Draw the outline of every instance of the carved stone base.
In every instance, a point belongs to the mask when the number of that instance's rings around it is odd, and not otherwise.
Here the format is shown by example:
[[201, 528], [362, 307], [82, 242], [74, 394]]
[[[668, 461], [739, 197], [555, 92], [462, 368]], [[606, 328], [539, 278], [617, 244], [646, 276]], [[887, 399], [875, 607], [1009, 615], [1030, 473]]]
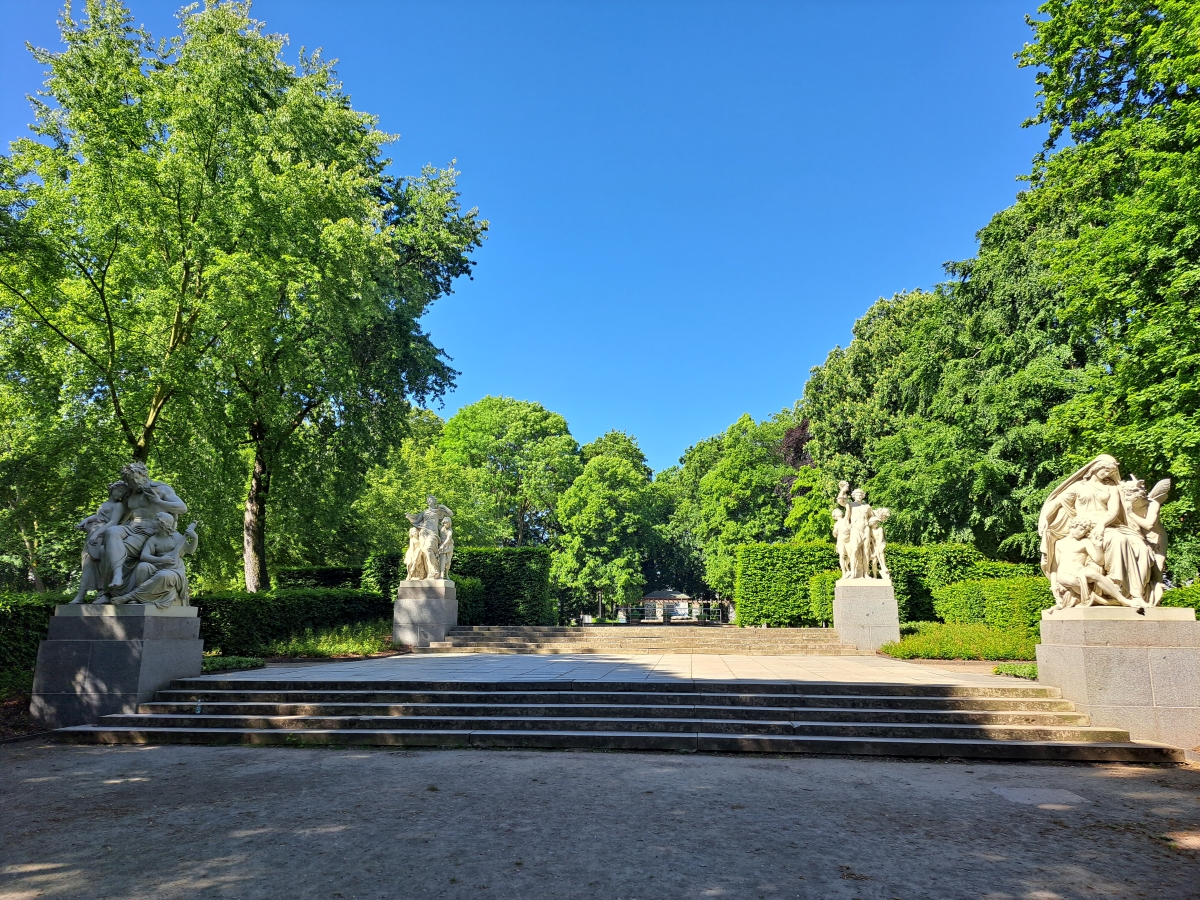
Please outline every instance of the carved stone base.
[[1078, 711], [1089, 716], [1092, 725], [1117, 727], [1128, 730], [1134, 739], [1159, 742], [1183, 748], [1192, 761], [1200, 761], [1200, 625], [1192, 609], [1154, 607], [1143, 611], [1123, 607], [1080, 607], [1042, 612], [1041, 641], [1037, 648], [1038, 682], [1061, 688], [1064, 697], [1074, 702]]
[[455, 583], [448, 579], [430, 579], [426, 580], [404, 580], [399, 582], [394, 607], [393, 632], [392, 642], [394, 646], [428, 647], [430, 643], [444, 641], [448, 630], [457, 624], [458, 612]]
[[843, 578], [835, 583], [835, 595], [833, 608], [834, 628], [843, 642], [850, 643], [863, 650], [876, 650], [885, 643], [900, 640], [898, 608], [891, 580], [870, 578], [852, 579]]
[[141, 605], [100, 606], [86, 605], [59, 605], [49, 623], [48, 639], [40, 643], [30, 709], [34, 718], [52, 728], [95, 723], [102, 715], [136, 712], [139, 703], [146, 702], [175, 679], [201, 675], [203, 642], [198, 638], [199, 620], [196, 608], [175, 606], [164, 609]]

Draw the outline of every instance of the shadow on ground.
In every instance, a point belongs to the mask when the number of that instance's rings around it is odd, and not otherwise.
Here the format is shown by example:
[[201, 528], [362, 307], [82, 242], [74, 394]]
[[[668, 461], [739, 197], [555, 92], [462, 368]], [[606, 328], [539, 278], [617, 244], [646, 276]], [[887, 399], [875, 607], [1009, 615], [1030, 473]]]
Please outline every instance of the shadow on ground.
[[596, 752], [311, 750], [171, 746], [95, 748], [29, 742], [0, 746], [0, 898], [368, 898], [428, 897], [552, 898], [905, 898], [1193, 898], [1200, 882], [1200, 769], [1117, 765], [1048, 765]]

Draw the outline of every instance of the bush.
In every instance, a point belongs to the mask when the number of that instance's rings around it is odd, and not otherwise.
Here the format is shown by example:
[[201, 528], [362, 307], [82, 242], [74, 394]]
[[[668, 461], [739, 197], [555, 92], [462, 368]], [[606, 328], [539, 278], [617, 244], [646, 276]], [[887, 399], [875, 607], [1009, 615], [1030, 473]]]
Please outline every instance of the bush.
[[1041, 613], [1055, 603], [1048, 580], [1044, 577], [1019, 576], [1016, 577], [970, 580], [947, 585], [934, 589], [934, 609], [937, 615], [947, 623], [954, 624], [984, 623], [995, 628], [1014, 628], [1038, 633]]
[[993, 674], [1000, 675], [1006, 675], [1014, 677], [1036, 680], [1038, 676], [1038, 669], [1035, 663], [1003, 663], [996, 665], [993, 669]]
[[286, 567], [278, 569], [273, 573], [272, 581], [274, 589], [314, 588], [348, 588], [357, 589], [361, 586], [363, 571], [362, 567], [350, 566], [308, 566], [306, 567]]
[[835, 594], [835, 583], [841, 576], [840, 569], [818, 573], [809, 579], [809, 614], [812, 620], [819, 624], [832, 624], [833, 618], [833, 602]]
[[971, 659], [994, 660], [1035, 660], [1036, 635], [1026, 629], [996, 628], [983, 624], [947, 624], [935, 622], [911, 623], [903, 628], [900, 642], [885, 643], [880, 649], [882, 653], [899, 659]]
[[317, 629], [307, 628], [300, 632], [265, 644], [262, 649], [263, 654], [271, 657], [312, 658], [360, 657], [373, 655], [392, 649], [391, 641], [393, 621], [390, 616], [386, 619], [345, 624]]
[[207, 673], [242, 670], [260, 668], [265, 666], [264, 659], [256, 657], [230, 656], [205, 656], [202, 661], [202, 672]]
[[933, 589], [973, 576], [976, 564], [985, 561], [981, 553], [972, 546], [961, 544], [936, 544], [919, 546], [888, 544], [886, 555], [897, 602], [900, 621], [925, 621], [934, 618]]
[[363, 566], [361, 576], [361, 589], [366, 590], [373, 590], [389, 600], [394, 600], [397, 582], [403, 580], [405, 573], [402, 553], [378, 553], [368, 557]]
[[1172, 588], [1164, 592], [1160, 605], [1164, 607], [1183, 608], [1189, 607], [1200, 611], [1200, 582], [1188, 586]]
[[393, 603], [375, 592], [358, 589], [335, 589], [305, 588], [256, 593], [232, 592], [197, 595], [192, 599], [200, 614], [200, 637], [205, 641], [205, 649], [227, 655], [262, 655], [264, 647], [275, 641], [285, 640], [308, 629], [315, 630], [391, 617]]
[[[549, 574], [551, 557], [549, 549], [542, 547], [519, 547], [515, 548], [464, 548], [456, 551], [450, 578], [456, 581], [458, 575], [472, 576], [482, 582], [481, 621], [470, 623], [488, 625], [554, 625], [556, 617], [551, 595]], [[460, 595], [460, 623], [466, 624]]]
[[737, 610], [736, 620], [739, 627], [766, 624], [771, 627], [790, 627], [816, 624], [810, 609], [809, 579], [838, 565], [837, 551], [832, 543], [812, 542], [795, 544], [756, 543], [737, 547], [734, 602]]
[[66, 602], [68, 598], [58, 595], [21, 592], [0, 594], [0, 673], [32, 672], [35, 667], [39, 643], [47, 637], [49, 620], [53, 615], [55, 605]]
[[1031, 577], [1039, 577], [1043, 574], [1039, 566], [1034, 563], [1016, 563], [985, 559], [980, 559], [974, 563], [972, 572], [966, 577], [974, 579], [1005, 578], [1026, 576]]

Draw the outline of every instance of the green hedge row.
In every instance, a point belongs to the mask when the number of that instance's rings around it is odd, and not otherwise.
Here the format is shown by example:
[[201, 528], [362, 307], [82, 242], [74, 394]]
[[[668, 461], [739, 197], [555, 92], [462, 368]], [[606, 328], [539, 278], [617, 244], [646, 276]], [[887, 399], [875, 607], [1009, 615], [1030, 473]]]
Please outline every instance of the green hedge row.
[[[738, 548], [735, 594], [738, 624], [747, 625], [767, 624], [774, 627], [811, 625], [832, 620], [832, 583], [837, 577], [823, 577], [814, 583], [821, 593], [812, 593], [813, 578], [838, 566], [834, 545], [816, 542], [800, 544], [748, 544]], [[893, 544], [888, 547], [887, 556], [901, 621], [927, 621], [934, 618], [933, 590], [966, 579], [1018, 577], [1037, 574], [1037, 566], [989, 560], [970, 545], [946, 544], [915, 546]]]
[[276, 570], [271, 574], [274, 589], [313, 588], [350, 588], [357, 589], [362, 586], [363, 568], [356, 566], [328, 566], [283, 567]]
[[355, 589], [299, 588], [256, 593], [230, 592], [195, 595], [192, 600], [200, 615], [200, 633], [206, 651], [219, 651], [222, 655], [259, 656], [264, 646], [271, 641], [286, 639], [307, 629], [320, 629], [392, 617], [393, 602], [374, 591]]
[[557, 622], [550, 586], [551, 551], [544, 547], [518, 547], [514, 548], [465, 548], [456, 550], [451, 577], [457, 579], [459, 575], [472, 576], [482, 581], [482, 609], [478, 621], [465, 622], [460, 592], [460, 624], [501, 625], [552, 625]]
[[35, 667], [39, 643], [46, 638], [48, 631], [48, 621], [53, 616], [55, 605], [66, 602], [67, 598], [58, 595], [21, 592], [0, 594], [0, 672], [32, 671]]
[[831, 626], [833, 621], [833, 604], [835, 593], [835, 582], [841, 578], [841, 570], [832, 570], [819, 573], [809, 578], [809, 603], [810, 617], [817, 623]]
[[1200, 616], [1200, 582], [1188, 586], [1173, 588], [1164, 592], [1161, 605], [1165, 607], [1183, 608], [1188, 607], [1198, 610]]
[[1048, 579], [1040, 576], [1019, 576], [1003, 578], [968, 580], [938, 587], [933, 590], [933, 606], [937, 616], [947, 623], [956, 624], [982, 623], [997, 628], [1011, 628], [1032, 631], [1039, 631], [1041, 612], [1055, 604]]
[[832, 544], [820, 542], [790, 544], [755, 543], [741, 546], [737, 548], [735, 589], [736, 619], [738, 626], [753, 626], [765, 624], [771, 627], [814, 626], [817, 621], [812, 614], [809, 595], [809, 581], [816, 575], [839, 566], [836, 550]]

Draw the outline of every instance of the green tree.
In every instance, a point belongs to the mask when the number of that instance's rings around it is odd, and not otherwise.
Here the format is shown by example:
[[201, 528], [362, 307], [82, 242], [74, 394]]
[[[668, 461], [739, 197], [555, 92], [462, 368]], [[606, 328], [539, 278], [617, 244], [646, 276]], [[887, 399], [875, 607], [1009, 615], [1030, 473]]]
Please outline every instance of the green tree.
[[597, 601], [602, 609], [605, 601], [615, 604], [635, 602], [644, 588], [643, 563], [648, 547], [654, 540], [654, 500], [647, 474], [623, 456], [595, 455], [558, 501], [558, 517], [562, 528], [550, 573], [557, 584], [575, 592], [578, 597]]
[[494, 505], [501, 510], [511, 529], [509, 541], [516, 546], [551, 542], [558, 529], [555, 513], [559, 498], [581, 472], [579, 446], [570, 433], [565, 419], [536, 403], [489, 396], [460, 410], [446, 422], [439, 445], [447, 462], [465, 469], [481, 471]]
[[[13, 142], [11, 156], [0, 158], [0, 314], [10, 317], [18, 338], [50, 340], [72, 361], [62, 393], [108, 404], [111, 424], [123, 437], [131, 456], [163, 466], [190, 430], [206, 429], [213, 448], [228, 456], [228, 442], [241, 440], [252, 450], [242, 538], [247, 588], [266, 585], [266, 510], [273, 472], [287, 459], [293, 435], [308, 429], [298, 447], [322, 446], [325, 453], [373, 439], [385, 445], [406, 413], [408, 397], [438, 396], [453, 376], [417, 322], [427, 305], [470, 269], [469, 254], [487, 225], [458, 208], [453, 171], [433, 172], [408, 181], [386, 177], [382, 149], [389, 139], [370, 116], [353, 110], [328, 64], [313, 54], [294, 67], [281, 61], [283, 38], [264, 34], [245, 3], [220, 3], [180, 14], [180, 35], [155, 45], [121, 3], [89, 0], [84, 21], [62, 14], [63, 52], [33, 51], [49, 70], [45, 90], [36, 104], [35, 138]], [[342, 428], [360, 437], [323, 443], [322, 438]], [[172, 434], [161, 456], [152, 454], [163, 428]]]

